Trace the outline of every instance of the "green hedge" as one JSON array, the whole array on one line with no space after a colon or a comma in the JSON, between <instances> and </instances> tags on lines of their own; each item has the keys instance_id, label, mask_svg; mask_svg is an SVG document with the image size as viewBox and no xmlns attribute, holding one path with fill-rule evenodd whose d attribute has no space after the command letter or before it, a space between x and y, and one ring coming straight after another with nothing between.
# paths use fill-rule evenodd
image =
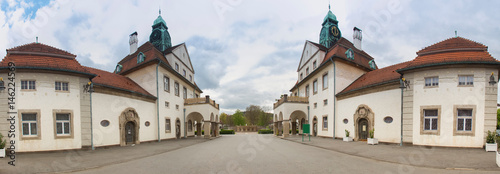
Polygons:
<instances>
[{"instance_id":1,"label":"green hedge","mask_svg":"<svg viewBox=\"0 0 500 174\"><path fill-rule=\"evenodd\" d=\"M267 129L262 129L258 131L258 134L273 134L273 130Z\"/></svg>"},{"instance_id":2,"label":"green hedge","mask_svg":"<svg viewBox=\"0 0 500 174\"><path fill-rule=\"evenodd\" d=\"M235 134L235 131L233 130L226 130L222 129L220 132L220 134Z\"/></svg>"},{"instance_id":3,"label":"green hedge","mask_svg":"<svg viewBox=\"0 0 500 174\"><path fill-rule=\"evenodd\" d=\"M202 135L204 135L204 130L202 130ZM197 131L196 130L194 134L197 135Z\"/></svg>"}]
</instances>

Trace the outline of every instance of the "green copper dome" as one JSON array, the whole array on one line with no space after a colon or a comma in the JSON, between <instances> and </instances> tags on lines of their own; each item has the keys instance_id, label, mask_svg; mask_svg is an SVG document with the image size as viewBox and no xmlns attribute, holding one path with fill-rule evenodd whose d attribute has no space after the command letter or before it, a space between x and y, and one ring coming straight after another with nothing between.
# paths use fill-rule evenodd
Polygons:
<instances>
[{"instance_id":1,"label":"green copper dome","mask_svg":"<svg viewBox=\"0 0 500 174\"><path fill-rule=\"evenodd\" d=\"M335 15L329 10L328 14L325 16L324 21L327 21L329 19L335 21L337 21L337 19Z\"/></svg>"},{"instance_id":2,"label":"green copper dome","mask_svg":"<svg viewBox=\"0 0 500 174\"><path fill-rule=\"evenodd\" d=\"M160 14L156 20L155 20L153 25L156 25L162 23L166 25L166 23L161 16Z\"/></svg>"}]
</instances>

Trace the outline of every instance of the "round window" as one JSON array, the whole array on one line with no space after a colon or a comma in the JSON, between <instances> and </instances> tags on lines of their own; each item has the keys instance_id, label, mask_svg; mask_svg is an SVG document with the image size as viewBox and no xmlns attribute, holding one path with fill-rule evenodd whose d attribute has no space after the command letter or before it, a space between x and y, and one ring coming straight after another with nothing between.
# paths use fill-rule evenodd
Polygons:
<instances>
[{"instance_id":1,"label":"round window","mask_svg":"<svg viewBox=\"0 0 500 174\"><path fill-rule=\"evenodd\" d=\"M392 123L393 122L393 118L389 116L388 116L384 118L384 122L387 123Z\"/></svg>"},{"instance_id":2,"label":"round window","mask_svg":"<svg viewBox=\"0 0 500 174\"><path fill-rule=\"evenodd\" d=\"M150 126L150 122L148 121L146 121L145 124L146 127L149 127Z\"/></svg>"},{"instance_id":3,"label":"round window","mask_svg":"<svg viewBox=\"0 0 500 174\"><path fill-rule=\"evenodd\" d=\"M103 120L100 122L101 126L105 127L109 126L110 122L107 120Z\"/></svg>"},{"instance_id":4,"label":"round window","mask_svg":"<svg viewBox=\"0 0 500 174\"><path fill-rule=\"evenodd\" d=\"M349 123L348 122L348 119L344 119L343 122L345 124Z\"/></svg>"}]
</instances>

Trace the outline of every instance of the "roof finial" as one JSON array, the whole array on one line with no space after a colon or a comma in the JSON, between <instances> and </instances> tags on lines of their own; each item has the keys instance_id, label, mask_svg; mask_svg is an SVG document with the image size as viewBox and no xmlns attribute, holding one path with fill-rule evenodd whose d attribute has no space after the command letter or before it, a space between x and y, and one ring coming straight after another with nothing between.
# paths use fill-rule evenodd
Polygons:
<instances>
[{"instance_id":1,"label":"roof finial","mask_svg":"<svg viewBox=\"0 0 500 174\"><path fill-rule=\"evenodd\" d=\"M159 15L161 15L161 6L159 9Z\"/></svg>"},{"instance_id":2,"label":"roof finial","mask_svg":"<svg viewBox=\"0 0 500 174\"><path fill-rule=\"evenodd\" d=\"M329 7L328 5L329 9L330 11L331 9L330 4L330 0L329 2Z\"/></svg>"},{"instance_id":3,"label":"roof finial","mask_svg":"<svg viewBox=\"0 0 500 174\"><path fill-rule=\"evenodd\" d=\"M38 36L36 36L36 43L38 43Z\"/></svg>"},{"instance_id":4,"label":"roof finial","mask_svg":"<svg viewBox=\"0 0 500 174\"><path fill-rule=\"evenodd\" d=\"M457 38L458 37L457 30L455 30L455 38Z\"/></svg>"}]
</instances>

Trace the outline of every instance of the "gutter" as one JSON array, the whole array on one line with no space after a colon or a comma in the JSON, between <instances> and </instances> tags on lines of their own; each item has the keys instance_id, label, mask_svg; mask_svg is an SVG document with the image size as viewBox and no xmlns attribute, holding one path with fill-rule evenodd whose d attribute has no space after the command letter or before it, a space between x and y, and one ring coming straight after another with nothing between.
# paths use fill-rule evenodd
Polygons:
<instances>
[{"instance_id":1,"label":"gutter","mask_svg":"<svg viewBox=\"0 0 500 174\"><path fill-rule=\"evenodd\" d=\"M434 66L449 65L472 64L477 64L494 65L500 65L500 62L494 62L476 61L460 61L458 62L449 62L439 63L429 64L419 65L414 67L404 68L396 70L398 73L402 74L403 71L405 71L422 68L430 67Z\"/></svg>"},{"instance_id":2,"label":"gutter","mask_svg":"<svg viewBox=\"0 0 500 174\"><path fill-rule=\"evenodd\" d=\"M93 141L93 124L92 109L92 98L93 88L93 84L91 80L90 88L89 93L90 91L90 120L91 136L91 149L94 150L95 150L94 144Z\"/></svg>"},{"instance_id":3,"label":"gutter","mask_svg":"<svg viewBox=\"0 0 500 174\"><path fill-rule=\"evenodd\" d=\"M158 142L161 142L160 133L160 129L159 112L159 91L158 82L159 84L158 79L158 68L160 64L159 62L156 67L156 87L157 97L156 101L157 105L157 122L158 138Z\"/></svg>"}]
</instances>

